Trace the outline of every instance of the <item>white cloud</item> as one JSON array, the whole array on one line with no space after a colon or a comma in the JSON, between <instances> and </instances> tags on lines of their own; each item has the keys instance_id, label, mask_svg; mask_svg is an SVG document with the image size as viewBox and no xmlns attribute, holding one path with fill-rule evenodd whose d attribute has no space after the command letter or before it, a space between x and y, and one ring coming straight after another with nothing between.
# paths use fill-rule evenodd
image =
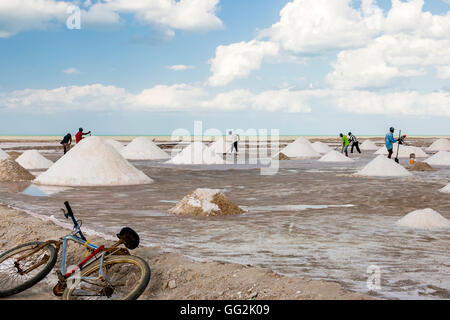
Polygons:
<instances>
[{"instance_id":1,"label":"white cloud","mask_svg":"<svg viewBox=\"0 0 450 320\"><path fill-rule=\"evenodd\" d=\"M421 94L415 91L408 91L383 94L367 91L345 91L341 92L337 91L334 94L334 103L337 108L346 112L360 114L386 114L409 115L417 115L450 116L450 93L444 91L425 94Z\"/></svg>"},{"instance_id":2,"label":"white cloud","mask_svg":"<svg viewBox=\"0 0 450 320\"><path fill-rule=\"evenodd\" d=\"M383 23L383 13L381 9L374 5L372 0L364 0L360 10L351 7L352 0L295 0L288 3L280 12L280 21L271 26L271 27L260 32L259 37L267 37L272 41L280 43L283 49L295 52L305 53L331 49L341 48L356 47L362 45L367 41L381 32Z\"/></svg>"},{"instance_id":3,"label":"white cloud","mask_svg":"<svg viewBox=\"0 0 450 320\"><path fill-rule=\"evenodd\" d=\"M182 0L178 1L168 0L159 0L155 1L141 0L108 0L107 5L114 10L118 12L131 13L135 15L140 22L145 23L157 23L174 29L185 30L209 30L221 28L223 26L222 22L216 15L219 0Z\"/></svg>"},{"instance_id":4,"label":"white cloud","mask_svg":"<svg viewBox=\"0 0 450 320\"><path fill-rule=\"evenodd\" d=\"M97 2L93 4L89 1L85 1L81 10L81 28L87 28L117 25L120 21L120 14L133 14L137 20L144 24L154 24L163 26L170 29L198 31L217 29L223 27L222 21L216 16L219 0L182 0L178 1L170 0L106 0L102 2ZM23 31L32 30L44 30L56 25L65 28L65 23L70 14L67 13L67 8L75 3L67 1L47 0L1 0L0 5L0 37L6 38Z\"/></svg>"},{"instance_id":5,"label":"white cloud","mask_svg":"<svg viewBox=\"0 0 450 320\"><path fill-rule=\"evenodd\" d=\"M131 96L125 89L99 84L93 84L93 85L61 87L49 90L41 89L29 89L14 91L8 94L4 94L0 99L0 105L9 109L14 109L37 110L47 112L52 112L68 110L105 110L121 108L129 103Z\"/></svg>"},{"instance_id":6,"label":"white cloud","mask_svg":"<svg viewBox=\"0 0 450 320\"><path fill-rule=\"evenodd\" d=\"M378 87L392 85L391 80L424 75L429 66L436 68L438 78L447 80L450 63L450 11L441 15L423 11L424 0L411 0L407 1L393 0L391 9L386 13L372 0L362 0L360 8L352 8L353 0L293 0L285 5L280 12L280 20L269 28L260 32L257 39L262 46L267 40L274 45L279 44L279 50L268 54L261 50L258 58L250 67L245 63L232 64L234 53L232 49L254 41L237 43L226 46L219 46L216 50L216 56L212 60L216 65L212 64L210 82L214 85L225 85L237 78L247 77L253 71L259 69L264 58L270 55L275 62L281 55L298 54L319 54L333 50L341 50L337 55L337 61L333 64L334 70L327 75L327 79L334 87L343 89Z\"/></svg>"},{"instance_id":7,"label":"white cloud","mask_svg":"<svg viewBox=\"0 0 450 320\"><path fill-rule=\"evenodd\" d=\"M438 78L444 79L449 77L448 71L450 64L450 12L444 15L435 15L423 11L424 0L412 0L405 2L393 0L391 9L388 13L384 23L384 34L370 41L364 46L360 48L341 51L338 55L337 62L333 64L334 70L328 74L327 79L334 87L343 89L393 86L393 80L401 78L409 78L426 74L426 67L432 66L436 69Z\"/></svg>"},{"instance_id":8,"label":"white cloud","mask_svg":"<svg viewBox=\"0 0 450 320\"><path fill-rule=\"evenodd\" d=\"M226 46L222 45L217 47L215 58L210 60L212 75L207 82L212 86L222 86L227 84L237 78L244 78L248 76L251 71L259 68L264 58L270 56L275 56L279 53L279 48L278 44L271 42L264 42L253 40L252 41L235 43Z\"/></svg>"},{"instance_id":9,"label":"white cloud","mask_svg":"<svg viewBox=\"0 0 450 320\"><path fill-rule=\"evenodd\" d=\"M62 24L68 16L66 11L70 3L53 0L16 0L14 1L4 0L0 2L0 37L6 38L23 31L34 29L45 29L54 23L58 23Z\"/></svg>"},{"instance_id":10,"label":"white cloud","mask_svg":"<svg viewBox=\"0 0 450 320\"><path fill-rule=\"evenodd\" d=\"M443 79L450 79L450 65L446 65L448 66L441 66L437 68L438 76L438 78Z\"/></svg>"},{"instance_id":11,"label":"white cloud","mask_svg":"<svg viewBox=\"0 0 450 320\"><path fill-rule=\"evenodd\" d=\"M135 96L133 106L137 108L146 109L155 109L159 108L164 109L181 109L194 107L199 100L206 95L205 91L201 88L196 87L186 84L176 84L171 86L163 85L157 85L152 88L143 90L142 92Z\"/></svg>"},{"instance_id":12,"label":"white cloud","mask_svg":"<svg viewBox=\"0 0 450 320\"><path fill-rule=\"evenodd\" d=\"M448 12L444 15L433 15L432 13L423 11L424 0L410 0L407 2L403 2L399 0L392 0L392 7L386 18L384 31L387 33L406 33L424 37L441 38L448 38L450 30L450 12Z\"/></svg>"},{"instance_id":13,"label":"white cloud","mask_svg":"<svg viewBox=\"0 0 450 320\"><path fill-rule=\"evenodd\" d=\"M190 69L194 69L196 67L189 65L174 65L166 67L170 69L173 71L185 71Z\"/></svg>"},{"instance_id":14,"label":"white cloud","mask_svg":"<svg viewBox=\"0 0 450 320\"><path fill-rule=\"evenodd\" d=\"M204 88L187 84L159 85L143 90L139 93L133 94L121 88L99 84L63 87L48 90L40 89L29 89L0 94L0 107L5 107L9 109L45 112L55 112L69 110L110 110L196 110L200 109L221 110L227 111L248 109L266 111L311 112L308 103L308 98L317 94L305 91L292 91L285 89L260 92L255 94L248 90L238 90L223 92L212 96L206 92Z\"/></svg>"},{"instance_id":15,"label":"white cloud","mask_svg":"<svg viewBox=\"0 0 450 320\"><path fill-rule=\"evenodd\" d=\"M307 101L310 96L312 92L308 91L292 91L288 89L283 89L279 90L271 90L262 92L256 95L252 99L252 103L254 108L258 110L272 111L277 111L282 110L290 112L311 112L311 108Z\"/></svg>"},{"instance_id":16,"label":"white cloud","mask_svg":"<svg viewBox=\"0 0 450 320\"><path fill-rule=\"evenodd\" d=\"M88 3L88 7L86 10L82 9L80 18L81 24L81 28L93 28L107 26L113 26L118 24L121 19L119 13L115 11L106 4L99 2L92 5Z\"/></svg>"},{"instance_id":17,"label":"white cloud","mask_svg":"<svg viewBox=\"0 0 450 320\"><path fill-rule=\"evenodd\" d=\"M80 74L80 71L77 69L73 67L72 67L70 68L69 68L62 70L63 73L68 74Z\"/></svg>"},{"instance_id":18,"label":"white cloud","mask_svg":"<svg viewBox=\"0 0 450 320\"><path fill-rule=\"evenodd\" d=\"M285 5L280 14L280 21L259 33L258 39L247 42L234 43L227 46L220 46L216 48L216 55L211 61L211 69L212 75L208 82L214 86L225 85L237 78L245 78L253 71L259 69L265 57L290 56L285 52L302 53L310 53L325 50L360 46L381 32L383 20L383 11L374 5L372 0L364 0L361 9L357 10L351 7L351 0L295 0ZM269 39L264 41L260 39Z\"/></svg>"},{"instance_id":19,"label":"white cloud","mask_svg":"<svg viewBox=\"0 0 450 320\"><path fill-rule=\"evenodd\" d=\"M450 116L450 92L442 91L430 93L421 93L414 91L406 91L391 93L383 93L366 91L325 89L294 90L290 88L265 91L254 93L249 90L235 90L222 92L212 96L204 88L186 84L158 85L135 94L129 92L124 89L100 84L82 86L72 86L46 90L29 89L0 94L0 107L31 112L35 110L39 112L59 112L69 110L139 110L144 111L163 110L212 110L225 111L244 110L305 113L313 111L315 105L325 105L331 108L354 114L385 114Z\"/></svg>"},{"instance_id":20,"label":"white cloud","mask_svg":"<svg viewBox=\"0 0 450 320\"><path fill-rule=\"evenodd\" d=\"M201 105L206 108L213 108L227 110L231 111L232 110L240 110L248 108L250 106L252 97L253 97L252 93L248 90L244 89L240 89L238 90L234 90L217 94L214 98L204 101Z\"/></svg>"},{"instance_id":21,"label":"white cloud","mask_svg":"<svg viewBox=\"0 0 450 320\"><path fill-rule=\"evenodd\" d=\"M340 88L357 88L378 87L391 85L390 81L398 78L425 75L425 67L430 66L436 67L440 72L441 78L445 78L445 70L450 64L450 42L448 39L420 38L404 34L397 35L386 35L378 38L372 41L364 48L343 51L339 53L337 61L334 65L334 70L327 77L328 81L335 87Z\"/></svg>"}]
</instances>

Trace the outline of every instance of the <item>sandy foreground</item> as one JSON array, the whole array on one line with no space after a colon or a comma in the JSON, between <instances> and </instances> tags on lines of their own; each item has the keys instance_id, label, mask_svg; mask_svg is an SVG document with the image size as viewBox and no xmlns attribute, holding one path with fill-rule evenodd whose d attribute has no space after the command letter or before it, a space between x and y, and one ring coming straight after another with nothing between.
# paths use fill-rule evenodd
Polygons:
<instances>
[{"instance_id":1,"label":"sandy foreground","mask_svg":"<svg viewBox=\"0 0 450 320\"><path fill-rule=\"evenodd\" d=\"M363 294L346 291L338 282L311 280L298 277L287 277L279 275L267 268L208 261L191 261L177 254L171 253L165 253L159 248L140 247L132 252L147 261L151 269L151 279L148 287L140 299L245 299L301 299L359 299L373 299ZM44 221L0 204L0 252L10 249L22 243L39 240L57 239L67 234L68 230L58 226L50 221ZM46 278L32 288L8 299L60 299L52 294L52 289L56 281L54 269ZM86 249L74 244L69 247L68 265L81 261ZM92 243L109 245L113 243L97 237L87 237ZM59 259L55 268L59 266Z\"/></svg>"}]
</instances>

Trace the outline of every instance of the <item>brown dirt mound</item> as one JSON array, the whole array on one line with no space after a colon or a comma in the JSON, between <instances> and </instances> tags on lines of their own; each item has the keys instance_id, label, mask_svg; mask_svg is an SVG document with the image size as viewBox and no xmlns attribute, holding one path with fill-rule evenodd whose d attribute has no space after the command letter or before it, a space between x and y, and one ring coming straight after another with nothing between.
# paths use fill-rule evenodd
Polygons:
<instances>
[{"instance_id":1,"label":"brown dirt mound","mask_svg":"<svg viewBox=\"0 0 450 320\"><path fill-rule=\"evenodd\" d=\"M7 152L10 157L14 160L16 160L22 153L14 151L10 151L12 152Z\"/></svg>"},{"instance_id":2,"label":"brown dirt mound","mask_svg":"<svg viewBox=\"0 0 450 320\"><path fill-rule=\"evenodd\" d=\"M218 206L220 210L218 215L225 215L240 214L244 212L244 210L243 210L233 202L227 198L224 194L220 193L218 193L214 195L212 202Z\"/></svg>"},{"instance_id":3,"label":"brown dirt mound","mask_svg":"<svg viewBox=\"0 0 450 320\"><path fill-rule=\"evenodd\" d=\"M0 162L0 181L4 182L7 181L29 181L35 178L31 173L21 166L18 163L11 159L6 159Z\"/></svg>"},{"instance_id":4,"label":"brown dirt mound","mask_svg":"<svg viewBox=\"0 0 450 320\"><path fill-rule=\"evenodd\" d=\"M277 160L290 160L290 158L283 153L281 151L278 155L278 157L274 157L279 159Z\"/></svg>"},{"instance_id":5,"label":"brown dirt mound","mask_svg":"<svg viewBox=\"0 0 450 320\"><path fill-rule=\"evenodd\" d=\"M412 166L408 168L408 169L412 171L431 171L435 170L435 169L431 167L428 163L422 162L417 162Z\"/></svg>"},{"instance_id":6,"label":"brown dirt mound","mask_svg":"<svg viewBox=\"0 0 450 320\"><path fill-rule=\"evenodd\" d=\"M245 212L240 207L230 200L223 194L219 192L215 193L210 200L202 191L202 189L198 189L186 195L174 208L168 209L170 213L178 215L193 216L219 216L239 214ZM204 203L209 203L211 204L207 207L211 209L205 209Z\"/></svg>"}]
</instances>

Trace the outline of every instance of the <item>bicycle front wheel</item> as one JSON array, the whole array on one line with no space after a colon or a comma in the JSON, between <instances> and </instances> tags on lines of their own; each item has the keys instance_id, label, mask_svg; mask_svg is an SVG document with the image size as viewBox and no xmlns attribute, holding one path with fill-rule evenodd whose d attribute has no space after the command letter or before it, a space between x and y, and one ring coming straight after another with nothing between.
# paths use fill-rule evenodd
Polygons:
<instances>
[{"instance_id":1,"label":"bicycle front wheel","mask_svg":"<svg viewBox=\"0 0 450 320\"><path fill-rule=\"evenodd\" d=\"M0 297L5 297L19 293L33 286L41 280L51 271L55 264L57 259L57 252L53 245L47 245L37 251L35 251L43 242L32 242L20 245L12 249L0 254Z\"/></svg>"},{"instance_id":2,"label":"bicycle front wheel","mask_svg":"<svg viewBox=\"0 0 450 320\"><path fill-rule=\"evenodd\" d=\"M88 300L92 299L111 300L135 300L141 295L147 286L150 280L150 269L147 263L140 257L123 255L125 256L113 256L107 257L103 262L102 269L102 274L100 274L100 260L80 272L79 279L74 274L75 279L71 280L64 292L63 297L64 300Z\"/></svg>"}]
</instances>

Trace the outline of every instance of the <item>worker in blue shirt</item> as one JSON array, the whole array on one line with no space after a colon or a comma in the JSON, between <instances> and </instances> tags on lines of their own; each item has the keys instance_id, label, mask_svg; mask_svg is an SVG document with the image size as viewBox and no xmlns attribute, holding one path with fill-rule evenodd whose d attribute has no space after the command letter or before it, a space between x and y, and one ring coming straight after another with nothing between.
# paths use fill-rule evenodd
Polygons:
<instances>
[{"instance_id":1,"label":"worker in blue shirt","mask_svg":"<svg viewBox=\"0 0 450 320\"><path fill-rule=\"evenodd\" d=\"M385 144L388 151L388 158L392 158L391 157L393 153L393 144L398 142L400 140L395 139L393 136L394 131L395 131L394 127L390 127L390 132L386 134L385 140ZM406 135L405 134L402 138L406 137Z\"/></svg>"}]
</instances>

